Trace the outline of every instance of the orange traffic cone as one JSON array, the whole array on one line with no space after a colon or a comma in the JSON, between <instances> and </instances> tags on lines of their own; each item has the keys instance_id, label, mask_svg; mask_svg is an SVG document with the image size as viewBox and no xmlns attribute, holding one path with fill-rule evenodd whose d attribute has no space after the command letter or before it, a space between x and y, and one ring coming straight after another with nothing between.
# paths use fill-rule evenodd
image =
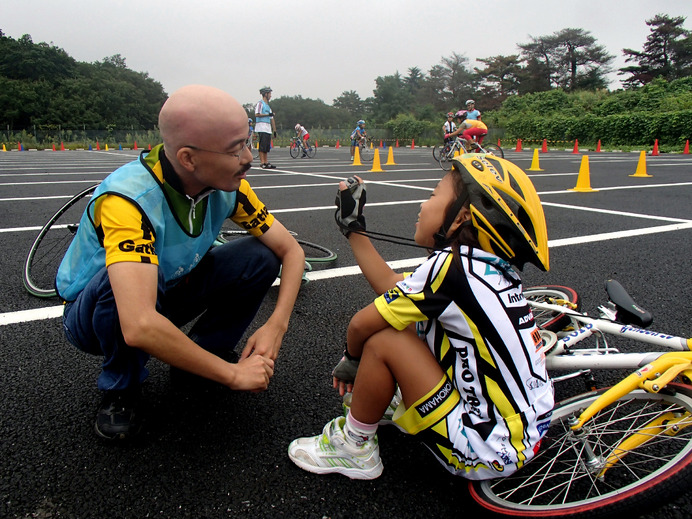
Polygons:
<instances>
[{"instance_id":1,"label":"orange traffic cone","mask_svg":"<svg viewBox=\"0 0 692 519\"><path fill-rule=\"evenodd\" d=\"M360 159L359 146L355 146L353 161L352 165L355 166L362 166L361 160Z\"/></svg>"},{"instance_id":2,"label":"orange traffic cone","mask_svg":"<svg viewBox=\"0 0 692 519\"><path fill-rule=\"evenodd\" d=\"M596 151L597 152L601 152L601 140L599 139L597 144Z\"/></svg>"},{"instance_id":3,"label":"orange traffic cone","mask_svg":"<svg viewBox=\"0 0 692 519\"><path fill-rule=\"evenodd\" d=\"M574 148L572 153L575 154L579 154L578 143L578 139L575 139L575 141Z\"/></svg>"},{"instance_id":4,"label":"orange traffic cone","mask_svg":"<svg viewBox=\"0 0 692 519\"><path fill-rule=\"evenodd\" d=\"M393 149L390 145L389 148L387 162L386 161L385 165L396 165L393 155Z\"/></svg>"},{"instance_id":5,"label":"orange traffic cone","mask_svg":"<svg viewBox=\"0 0 692 519\"><path fill-rule=\"evenodd\" d=\"M412 139L411 148L412 149L414 149L415 146L414 139Z\"/></svg>"},{"instance_id":6,"label":"orange traffic cone","mask_svg":"<svg viewBox=\"0 0 692 519\"><path fill-rule=\"evenodd\" d=\"M653 156L658 156L659 154L658 139L655 139L655 141L652 153L650 154Z\"/></svg>"},{"instance_id":7,"label":"orange traffic cone","mask_svg":"<svg viewBox=\"0 0 692 519\"><path fill-rule=\"evenodd\" d=\"M540 168L539 163L539 152L538 148L535 148L533 154L532 162L530 168L529 167L527 171L542 171L544 170Z\"/></svg>"},{"instance_id":8,"label":"orange traffic cone","mask_svg":"<svg viewBox=\"0 0 692 519\"><path fill-rule=\"evenodd\" d=\"M22 146L20 142L18 142L17 145L17 149L18 151L22 151Z\"/></svg>"},{"instance_id":9,"label":"orange traffic cone","mask_svg":"<svg viewBox=\"0 0 692 519\"><path fill-rule=\"evenodd\" d=\"M97 139L96 148L98 150L100 150L100 145L98 140Z\"/></svg>"},{"instance_id":10,"label":"orange traffic cone","mask_svg":"<svg viewBox=\"0 0 692 519\"><path fill-rule=\"evenodd\" d=\"M500 147L501 147L501 140L499 137L497 141L497 146Z\"/></svg>"},{"instance_id":11,"label":"orange traffic cone","mask_svg":"<svg viewBox=\"0 0 692 519\"><path fill-rule=\"evenodd\" d=\"M337 140L335 148L338 149L340 148L340 142L341 141Z\"/></svg>"},{"instance_id":12,"label":"orange traffic cone","mask_svg":"<svg viewBox=\"0 0 692 519\"><path fill-rule=\"evenodd\" d=\"M546 153L548 152L547 147L547 140L545 139L543 139L542 147L541 151L542 153Z\"/></svg>"},{"instance_id":13,"label":"orange traffic cone","mask_svg":"<svg viewBox=\"0 0 692 519\"><path fill-rule=\"evenodd\" d=\"M518 138L515 150L515 152L521 152L522 150L522 140Z\"/></svg>"},{"instance_id":14,"label":"orange traffic cone","mask_svg":"<svg viewBox=\"0 0 692 519\"><path fill-rule=\"evenodd\" d=\"M396 147L398 148L399 146L399 141L397 138L395 146Z\"/></svg>"},{"instance_id":15,"label":"orange traffic cone","mask_svg":"<svg viewBox=\"0 0 692 519\"><path fill-rule=\"evenodd\" d=\"M370 171L371 172L381 172L385 171L381 168L381 163L379 153L379 148L375 148L374 152L373 165Z\"/></svg>"},{"instance_id":16,"label":"orange traffic cone","mask_svg":"<svg viewBox=\"0 0 692 519\"><path fill-rule=\"evenodd\" d=\"M634 175L628 175L631 177L650 177L653 175L649 175L646 170L646 152L641 150L640 156L636 170Z\"/></svg>"},{"instance_id":17,"label":"orange traffic cone","mask_svg":"<svg viewBox=\"0 0 692 519\"><path fill-rule=\"evenodd\" d=\"M577 183L575 187L570 189L571 190L579 192L591 192L598 191L590 188L590 177L588 155L584 155L581 162Z\"/></svg>"},{"instance_id":18,"label":"orange traffic cone","mask_svg":"<svg viewBox=\"0 0 692 519\"><path fill-rule=\"evenodd\" d=\"M382 148L383 146L383 142L381 138L380 141L379 147Z\"/></svg>"},{"instance_id":19,"label":"orange traffic cone","mask_svg":"<svg viewBox=\"0 0 692 519\"><path fill-rule=\"evenodd\" d=\"M689 147L689 140L686 140L686 143L683 152L683 154L690 154Z\"/></svg>"},{"instance_id":20,"label":"orange traffic cone","mask_svg":"<svg viewBox=\"0 0 692 519\"><path fill-rule=\"evenodd\" d=\"M148 145L148 150L151 151L152 147L151 148L151 144Z\"/></svg>"},{"instance_id":21,"label":"orange traffic cone","mask_svg":"<svg viewBox=\"0 0 692 519\"><path fill-rule=\"evenodd\" d=\"M134 142L133 149L135 150L139 149L138 148L136 140Z\"/></svg>"},{"instance_id":22,"label":"orange traffic cone","mask_svg":"<svg viewBox=\"0 0 692 519\"><path fill-rule=\"evenodd\" d=\"M52 146L52 150L55 151L56 151L56 147L54 143Z\"/></svg>"}]
</instances>

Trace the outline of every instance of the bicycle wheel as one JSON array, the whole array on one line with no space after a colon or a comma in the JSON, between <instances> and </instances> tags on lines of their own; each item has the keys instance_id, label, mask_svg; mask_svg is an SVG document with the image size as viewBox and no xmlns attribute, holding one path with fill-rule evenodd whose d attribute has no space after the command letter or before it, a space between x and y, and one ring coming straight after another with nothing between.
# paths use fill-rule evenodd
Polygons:
<instances>
[{"instance_id":1,"label":"bicycle wheel","mask_svg":"<svg viewBox=\"0 0 692 519\"><path fill-rule=\"evenodd\" d=\"M581 518L624 517L628 511L640 514L688 491L692 482L692 387L672 384L658 394L637 390L623 396L599 412L577 432L570 429L569 421L603 393L605 389L573 397L555 406L549 429L541 443L541 451L526 466L504 479L470 483L472 497L482 506L499 514L515 517L566 517ZM618 449L622 441L638 435L646 436L648 440L626 450ZM617 460L602 473L607 459L615 453Z\"/></svg>"},{"instance_id":2,"label":"bicycle wheel","mask_svg":"<svg viewBox=\"0 0 692 519\"><path fill-rule=\"evenodd\" d=\"M259 151L257 148L257 141L254 136L254 132L251 137L249 137L247 141L247 145L251 152L253 157L253 160L258 158L259 156Z\"/></svg>"},{"instance_id":3,"label":"bicycle wheel","mask_svg":"<svg viewBox=\"0 0 692 519\"><path fill-rule=\"evenodd\" d=\"M438 162L441 168L446 171L450 171L452 168L452 161L454 153L453 148L448 146L442 147L439 153Z\"/></svg>"},{"instance_id":4,"label":"bicycle wheel","mask_svg":"<svg viewBox=\"0 0 692 519\"><path fill-rule=\"evenodd\" d=\"M439 162L439 158L441 150L444 147L434 146L432 150L432 154L435 161Z\"/></svg>"},{"instance_id":5,"label":"bicycle wheel","mask_svg":"<svg viewBox=\"0 0 692 519\"><path fill-rule=\"evenodd\" d=\"M56 296L55 279L59 265L77 230L82 215L97 184L87 188L73 197L55 213L43 227L34 241L30 249L24 265L23 274L23 283L28 292L34 296L46 298Z\"/></svg>"},{"instance_id":6,"label":"bicycle wheel","mask_svg":"<svg viewBox=\"0 0 692 519\"><path fill-rule=\"evenodd\" d=\"M300 239L295 240L301 245L305 253L305 261L311 264L314 263L324 263L333 261L337 259L337 254L327 248L317 244Z\"/></svg>"},{"instance_id":7,"label":"bicycle wheel","mask_svg":"<svg viewBox=\"0 0 692 519\"><path fill-rule=\"evenodd\" d=\"M302 148L297 144L294 142L292 142L289 149L290 152L290 156L294 159L298 157L301 152Z\"/></svg>"},{"instance_id":8,"label":"bicycle wheel","mask_svg":"<svg viewBox=\"0 0 692 519\"><path fill-rule=\"evenodd\" d=\"M372 161L374 156L374 152L368 145L364 145L360 147L359 151L361 160L368 161Z\"/></svg>"},{"instance_id":9,"label":"bicycle wheel","mask_svg":"<svg viewBox=\"0 0 692 519\"><path fill-rule=\"evenodd\" d=\"M498 146L495 144L488 144L484 146L483 147L483 148L487 154L489 154L497 156L501 158L504 158L504 153L502 149Z\"/></svg>"},{"instance_id":10,"label":"bicycle wheel","mask_svg":"<svg viewBox=\"0 0 692 519\"><path fill-rule=\"evenodd\" d=\"M579 311L581 304L579 296L575 290L569 287L554 285L546 285L526 288L523 292L524 296L527 300L543 303L558 304L558 300L566 301L577 306L573 309ZM561 331L572 322L570 316L562 312L548 311L532 308L532 312L536 323L539 328L555 332Z\"/></svg>"},{"instance_id":11,"label":"bicycle wheel","mask_svg":"<svg viewBox=\"0 0 692 519\"><path fill-rule=\"evenodd\" d=\"M313 158L316 154L316 150L317 152L316 146L308 144L306 149L305 151L308 158Z\"/></svg>"}]
</instances>

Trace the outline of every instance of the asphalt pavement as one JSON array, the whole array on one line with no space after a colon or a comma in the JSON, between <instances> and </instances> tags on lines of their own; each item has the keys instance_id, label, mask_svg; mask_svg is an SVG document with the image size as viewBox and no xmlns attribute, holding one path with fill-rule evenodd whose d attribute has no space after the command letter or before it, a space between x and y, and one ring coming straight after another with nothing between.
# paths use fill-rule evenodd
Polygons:
<instances>
[{"instance_id":1,"label":"asphalt pavement","mask_svg":"<svg viewBox=\"0 0 692 519\"><path fill-rule=\"evenodd\" d=\"M326 422L341 412L339 396L331 388L330 373L343 348L348 320L358 309L372 301L374 294L357 270L349 247L332 220L336 182L357 172L368 182L367 224L370 230L412 238L420 200L425 200L443 173L427 148L394 148L394 165L386 165L387 149L380 150L382 172L370 171L372 165L352 166L348 149L320 148L314 159L291 159L287 149L276 148L269 155L277 170L251 169L248 180L273 213L302 239L318 243L339 253L336 262L316 266L300 293L269 390L256 394L235 392L212 384L191 384L173 380L167 366L153 359L149 365L151 375L144 388L146 429L139 439L123 446L101 441L92 430L99 397L96 387L100 359L79 352L63 339L57 300L32 298L22 287L22 264L39 228L73 193L104 178L111 170L135 158L137 151L0 152L0 363L3 396L0 402L0 517L19 518L267 517L349 518L486 516L471 502L464 479L451 477L415 439L386 426L379 431L384 473L377 481L358 482L339 476L317 476L298 469L287 457L286 448L294 437L319 433ZM646 156L646 176L634 176L641 157L636 153L550 151L539 156L539 171L528 171L544 204L551 247L551 272L543 273L529 265L523 275L525 286L544 284L570 285L581 294L585 309L592 313L605 301L604 281L611 277L620 281L640 304L654 314L653 329L685 337L692 336L692 288L690 268L692 253L692 158L688 155ZM419 249L383 242L376 245L384 256L406 270L425 254ZM686 496L642 517L680 519L692 517L692 497ZM532 165L533 151L509 152L505 156L527 170ZM277 295L273 288L256 321L266 318ZM579 179L594 191L573 192Z\"/></svg>"}]
</instances>

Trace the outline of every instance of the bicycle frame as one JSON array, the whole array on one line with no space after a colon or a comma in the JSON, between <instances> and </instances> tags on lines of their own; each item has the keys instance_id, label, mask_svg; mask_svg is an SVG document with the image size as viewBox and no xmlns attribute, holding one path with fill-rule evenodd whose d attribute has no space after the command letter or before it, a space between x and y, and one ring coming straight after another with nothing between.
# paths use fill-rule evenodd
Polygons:
<instances>
[{"instance_id":1,"label":"bicycle frame","mask_svg":"<svg viewBox=\"0 0 692 519\"><path fill-rule=\"evenodd\" d=\"M562 312L570 316L573 322L580 323L580 327L566 333L561 337L544 329L541 333L551 341L543 349L546 356L548 370L593 369L637 369L651 362L664 353L660 352L622 353L607 344L606 334L617 336L675 351L692 351L692 338L683 338L643 329L630 325L623 324L602 318L593 318L559 305L529 301L530 306L539 310ZM573 348L578 344L593 335L597 336L598 342L595 348Z\"/></svg>"}]
</instances>

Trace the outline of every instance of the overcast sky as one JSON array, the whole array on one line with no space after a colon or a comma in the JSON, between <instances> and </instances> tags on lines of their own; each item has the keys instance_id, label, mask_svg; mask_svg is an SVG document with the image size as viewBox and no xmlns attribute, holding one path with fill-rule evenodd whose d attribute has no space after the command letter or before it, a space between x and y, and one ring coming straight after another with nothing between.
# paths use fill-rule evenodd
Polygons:
<instances>
[{"instance_id":1,"label":"overcast sky","mask_svg":"<svg viewBox=\"0 0 692 519\"><path fill-rule=\"evenodd\" d=\"M354 90L363 98L372 96L376 77L400 73L405 76L411 66L426 71L454 52L468 57L472 68L477 58L518 53L517 43L527 43L530 36L544 36L568 27L585 29L616 58L614 68L624 67L622 48L642 49L650 29L644 22L659 13L688 17L684 27L692 30L692 0L530 0L526 1L506 0L480 2L408 0L333 1L235 0L109 0L0 0L0 29L13 39L29 33L35 43L45 42L58 46L78 61L93 62L120 53L131 70L146 72L170 93L185 84L198 83L216 86L234 95L242 103L256 103L260 86L271 85L275 97L298 95L331 103L344 91ZM616 74L610 88L620 88Z\"/></svg>"}]
</instances>

